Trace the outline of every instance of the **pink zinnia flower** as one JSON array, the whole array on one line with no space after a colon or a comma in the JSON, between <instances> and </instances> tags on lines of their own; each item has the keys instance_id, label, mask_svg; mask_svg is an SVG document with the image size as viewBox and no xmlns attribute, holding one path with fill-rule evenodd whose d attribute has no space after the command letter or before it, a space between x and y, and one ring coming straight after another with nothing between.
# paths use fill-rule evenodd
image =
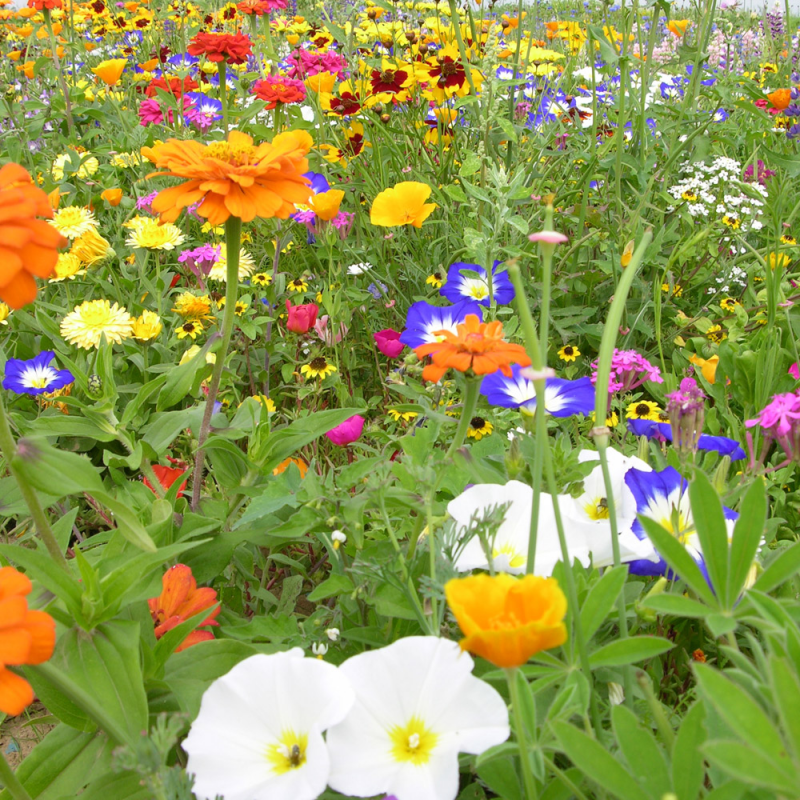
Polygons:
<instances>
[{"instance_id":1,"label":"pink zinnia flower","mask_svg":"<svg viewBox=\"0 0 800 800\"><path fill-rule=\"evenodd\" d=\"M335 445L340 446L347 446L359 439L363 431L365 420L361 415L355 415L326 433L327 438Z\"/></svg>"}]
</instances>

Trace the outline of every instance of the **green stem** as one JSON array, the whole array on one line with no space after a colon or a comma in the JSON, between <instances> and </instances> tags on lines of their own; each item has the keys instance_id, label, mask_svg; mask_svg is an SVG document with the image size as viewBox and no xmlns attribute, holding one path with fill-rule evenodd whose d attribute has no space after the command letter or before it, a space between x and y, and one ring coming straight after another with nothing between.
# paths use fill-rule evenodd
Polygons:
<instances>
[{"instance_id":1,"label":"green stem","mask_svg":"<svg viewBox=\"0 0 800 800\"><path fill-rule=\"evenodd\" d=\"M28 485L23 476L18 473L13 464L14 457L17 453L16 446L8 421L7 415L1 392L0 393L0 452L3 456L10 472L19 487L24 500L34 521L38 534L55 563L71 576L70 570L66 560L56 539L44 510L34 489Z\"/></svg>"},{"instance_id":2,"label":"green stem","mask_svg":"<svg viewBox=\"0 0 800 800\"><path fill-rule=\"evenodd\" d=\"M517 668L505 669L511 702L513 719L526 795L527 800L537 800L536 782L531 769L528 744L524 721L522 717L521 705L517 683Z\"/></svg>"},{"instance_id":3,"label":"green stem","mask_svg":"<svg viewBox=\"0 0 800 800\"><path fill-rule=\"evenodd\" d=\"M1 751L0 753L0 784L2 784L14 800L31 800L31 797L14 774Z\"/></svg>"},{"instance_id":4,"label":"green stem","mask_svg":"<svg viewBox=\"0 0 800 800\"><path fill-rule=\"evenodd\" d=\"M241 218L230 216L225 224L227 265L226 284L226 299L222 327L222 343L216 355L216 360L212 374L204 413L198 437L198 444L193 475L192 510L196 509L199 503L204 464L204 445L209 435L211 419L221 380L222 374L232 335L235 318L235 307L238 295L238 279L241 233Z\"/></svg>"},{"instance_id":5,"label":"green stem","mask_svg":"<svg viewBox=\"0 0 800 800\"><path fill-rule=\"evenodd\" d=\"M449 459L463 443L476 407L479 394L479 388L480 382L477 377L467 377L466 382L462 411L457 430L454 438L446 454L446 459Z\"/></svg>"},{"instance_id":6,"label":"green stem","mask_svg":"<svg viewBox=\"0 0 800 800\"><path fill-rule=\"evenodd\" d=\"M44 15L46 26L51 44L53 64L64 96L65 106L65 113L67 120L70 136L74 136L74 125L68 88L61 68L60 59L57 52L57 42L52 24L51 13L49 9L45 8Z\"/></svg>"},{"instance_id":7,"label":"green stem","mask_svg":"<svg viewBox=\"0 0 800 800\"><path fill-rule=\"evenodd\" d=\"M229 132L228 111L228 97L226 73L226 61L220 61L218 67L219 87L221 106L225 136L227 137Z\"/></svg>"},{"instance_id":8,"label":"green stem","mask_svg":"<svg viewBox=\"0 0 800 800\"><path fill-rule=\"evenodd\" d=\"M55 685L60 692L87 714L108 736L116 745L130 744L130 738L122 728L91 695L75 683L62 671L46 662L36 666L30 666L26 669Z\"/></svg>"},{"instance_id":9,"label":"green stem","mask_svg":"<svg viewBox=\"0 0 800 800\"><path fill-rule=\"evenodd\" d=\"M460 55L468 84L470 88L470 92L473 97L478 97L471 73L471 67L467 57L466 50L461 32L460 19L456 6L455 0L449 0L449 4L451 12L451 18L457 42ZM474 109L477 118L477 112Z\"/></svg>"}]
</instances>

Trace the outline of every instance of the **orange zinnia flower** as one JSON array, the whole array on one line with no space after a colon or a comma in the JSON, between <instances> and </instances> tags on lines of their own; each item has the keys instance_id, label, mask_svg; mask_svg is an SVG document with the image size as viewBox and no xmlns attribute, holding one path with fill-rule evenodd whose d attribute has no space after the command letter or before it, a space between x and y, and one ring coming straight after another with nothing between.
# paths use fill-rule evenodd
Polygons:
<instances>
[{"instance_id":1,"label":"orange zinnia flower","mask_svg":"<svg viewBox=\"0 0 800 800\"><path fill-rule=\"evenodd\" d=\"M497 321L483 324L475 314L468 314L463 323L457 324L457 334L444 330L433 332L441 341L420 345L414 350L418 357L432 356L432 363L424 368L422 378L436 383L450 367L465 373L471 368L476 375L490 374L500 370L504 375L511 376L510 364L515 363L527 367L531 363L523 346L506 342L503 338L502 322Z\"/></svg>"},{"instance_id":2,"label":"orange zinnia flower","mask_svg":"<svg viewBox=\"0 0 800 800\"><path fill-rule=\"evenodd\" d=\"M444 587L447 601L465 637L460 643L461 649L482 657L501 668L514 668L524 664L537 652L559 646L567 640L567 631L563 620L567 610L567 601L556 580L529 575L519 578L503 573L492 576L484 574L449 581Z\"/></svg>"},{"instance_id":3,"label":"orange zinnia flower","mask_svg":"<svg viewBox=\"0 0 800 800\"><path fill-rule=\"evenodd\" d=\"M210 587L198 588L190 568L182 563L170 568L162 578L162 594L157 598L148 599L148 604L155 626L155 635L158 640L167 632L183 622L217 603L217 592ZM181 644L175 652L183 650L201 641L210 640L215 638L210 631L195 630ZM220 610L218 606L199 627L218 625L215 619Z\"/></svg>"},{"instance_id":4,"label":"orange zinnia flower","mask_svg":"<svg viewBox=\"0 0 800 800\"><path fill-rule=\"evenodd\" d=\"M67 241L56 229L36 216L51 218L53 213L47 194L33 184L31 177L23 167L14 163L9 163L0 168L0 299L12 308L20 308L35 299L37 290L34 277L47 278L53 274L58 258L58 248L66 245Z\"/></svg>"},{"instance_id":5,"label":"orange zinnia flower","mask_svg":"<svg viewBox=\"0 0 800 800\"><path fill-rule=\"evenodd\" d=\"M310 135L303 131L292 131L280 134L271 142L254 146L252 138L238 131L232 131L227 140L206 145L192 140L182 141L171 139L163 144L142 148L142 154L159 167L167 170L153 175L167 175L190 179L185 183L162 191L152 203L153 209L160 213L162 222L175 222L183 208L202 200L196 212L216 227L233 215L248 223L257 217L286 219L296 211L294 203L307 203L311 193L307 179L302 176L308 169L307 155L313 143Z\"/></svg>"},{"instance_id":6,"label":"orange zinnia flower","mask_svg":"<svg viewBox=\"0 0 800 800\"><path fill-rule=\"evenodd\" d=\"M55 623L52 617L44 612L29 610L25 597L33 590L30 580L12 567L0 568L0 711L10 715L18 715L34 700L33 689L25 679L6 668L10 665L39 664L51 658L55 645Z\"/></svg>"}]
</instances>

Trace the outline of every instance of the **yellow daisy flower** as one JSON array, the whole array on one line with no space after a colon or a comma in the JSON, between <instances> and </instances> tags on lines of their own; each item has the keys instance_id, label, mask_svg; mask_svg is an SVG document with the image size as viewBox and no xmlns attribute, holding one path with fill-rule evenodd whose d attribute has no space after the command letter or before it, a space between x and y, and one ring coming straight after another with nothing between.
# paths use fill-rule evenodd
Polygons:
<instances>
[{"instance_id":1,"label":"yellow daisy flower","mask_svg":"<svg viewBox=\"0 0 800 800\"><path fill-rule=\"evenodd\" d=\"M190 336L192 340L196 339L198 335L204 331L204 327L201 321L197 319L190 319L179 326L176 332L179 339L183 339Z\"/></svg>"},{"instance_id":2,"label":"yellow daisy flower","mask_svg":"<svg viewBox=\"0 0 800 800\"><path fill-rule=\"evenodd\" d=\"M291 281L287 284L287 289L291 292L306 292L308 289L308 284L303 278L299 278Z\"/></svg>"},{"instance_id":3,"label":"yellow daisy flower","mask_svg":"<svg viewBox=\"0 0 800 800\"><path fill-rule=\"evenodd\" d=\"M720 325L711 325L706 332L706 337L713 342L718 343L727 338L727 334Z\"/></svg>"},{"instance_id":4,"label":"yellow daisy flower","mask_svg":"<svg viewBox=\"0 0 800 800\"><path fill-rule=\"evenodd\" d=\"M200 320L213 318L211 311L211 300L209 295L196 296L188 292L184 292L177 298L175 307L172 310L184 319L200 319Z\"/></svg>"},{"instance_id":5,"label":"yellow daisy flower","mask_svg":"<svg viewBox=\"0 0 800 800\"><path fill-rule=\"evenodd\" d=\"M581 354L580 350L576 347L571 345L566 345L557 351L560 359L566 362L571 362L576 360Z\"/></svg>"},{"instance_id":6,"label":"yellow daisy flower","mask_svg":"<svg viewBox=\"0 0 800 800\"><path fill-rule=\"evenodd\" d=\"M626 417L629 419L637 419L653 421L660 421L661 409L657 402L641 400L630 404L626 410Z\"/></svg>"},{"instance_id":7,"label":"yellow daisy flower","mask_svg":"<svg viewBox=\"0 0 800 800\"><path fill-rule=\"evenodd\" d=\"M103 336L111 343L119 343L132 336L132 320L128 311L116 303L112 304L107 300L95 300L82 303L63 319L60 326L60 333L65 340L83 349L98 348Z\"/></svg>"},{"instance_id":8,"label":"yellow daisy flower","mask_svg":"<svg viewBox=\"0 0 800 800\"><path fill-rule=\"evenodd\" d=\"M445 283L445 279L440 272L437 271L427 276L426 280L426 284L431 286L435 288L439 288Z\"/></svg>"},{"instance_id":9,"label":"yellow daisy flower","mask_svg":"<svg viewBox=\"0 0 800 800\"><path fill-rule=\"evenodd\" d=\"M400 421L401 419L405 422L409 422L418 417L418 412L410 411L406 412L402 412L397 409L391 408L387 410L387 414L395 421Z\"/></svg>"},{"instance_id":10,"label":"yellow daisy flower","mask_svg":"<svg viewBox=\"0 0 800 800\"><path fill-rule=\"evenodd\" d=\"M467 432L467 436L476 440L479 441L483 438L492 434L493 430L493 424L481 417L475 416L470 420L470 424Z\"/></svg>"},{"instance_id":11,"label":"yellow daisy flower","mask_svg":"<svg viewBox=\"0 0 800 800\"><path fill-rule=\"evenodd\" d=\"M252 275L250 281L251 285L257 286L261 286L265 287L271 285L272 281L272 276L268 274L263 272L259 272Z\"/></svg>"},{"instance_id":12,"label":"yellow daisy flower","mask_svg":"<svg viewBox=\"0 0 800 800\"><path fill-rule=\"evenodd\" d=\"M328 363L324 356L320 356L313 359L309 364L303 365L300 369L301 374L309 378L318 378L322 380L334 373L338 369L333 365Z\"/></svg>"},{"instance_id":13,"label":"yellow daisy flower","mask_svg":"<svg viewBox=\"0 0 800 800\"><path fill-rule=\"evenodd\" d=\"M68 206L55 213L49 223L65 237L71 240L79 237L90 230L96 229L98 223L92 211L87 208L79 206Z\"/></svg>"}]
</instances>

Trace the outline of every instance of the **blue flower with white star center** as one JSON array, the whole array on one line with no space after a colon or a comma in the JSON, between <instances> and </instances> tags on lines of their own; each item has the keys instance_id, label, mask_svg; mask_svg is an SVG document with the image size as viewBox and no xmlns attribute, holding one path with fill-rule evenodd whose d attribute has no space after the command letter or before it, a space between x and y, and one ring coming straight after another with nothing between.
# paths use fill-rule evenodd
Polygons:
<instances>
[{"instance_id":1,"label":"blue flower with white star center","mask_svg":"<svg viewBox=\"0 0 800 800\"><path fill-rule=\"evenodd\" d=\"M578 414L588 414L594 409L595 389L588 376L574 381L557 378L547 378L545 384L545 411L555 417L566 417ZM492 405L510 408L523 408L532 413L537 405L533 381L523 376L523 368L518 365L512 365L512 375L508 378L499 371L486 376L481 383L480 392L487 397L488 402Z\"/></svg>"},{"instance_id":2,"label":"blue flower with white star center","mask_svg":"<svg viewBox=\"0 0 800 800\"><path fill-rule=\"evenodd\" d=\"M698 449L716 451L722 456L728 456L734 461L746 458L746 454L739 442L733 439L726 437L701 434L698 441ZM629 430L636 436L646 436L649 440L659 435L668 442L672 441L671 424L642 419L633 420L629 419L627 422Z\"/></svg>"},{"instance_id":3,"label":"blue flower with white star center","mask_svg":"<svg viewBox=\"0 0 800 800\"><path fill-rule=\"evenodd\" d=\"M212 121L222 119L222 102L201 92L189 92L185 95L192 103L196 111L207 117Z\"/></svg>"},{"instance_id":4,"label":"blue flower with white star center","mask_svg":"<svg viewBox=\"0 0 800 800\"><path fill-rule=\"evenodd\" d=\"M701 546L693 520L688 491L688 483L672 466L663 470L647 472L637 469L630 469L625 476L625 482L635 498L637 514L654 520L680 541L706 575L706 571ZM656 560L641 559L629 563L630 574L647 575L666 575L670 570L662 557L658 556ZM731 537L733 522L738 518L738 514L727 507L722 507ZM632 526L633 533L642 541L647 537L638 517Z\"/></svg>"},{"instance_id":5,"label":"blue flower with white star center","mask_svg":"<svg viewBox=\"0 0 800 800\"><path fill-rule=\"evenodd\" d=\"M51 351L44 351L31 360L10 359L5 364L5 376L2 384L3 388L20 394L39 395L60 389L74 381L72 373L67 370L59 370L50 365L56 354Z\"/></svg>"},{"instance_id":6,"label":"blue flower with white star center","mask_svg":"<svg viewBox=\"0 0 800 800\"><path fill-rule=\"evenodd\" d=\"M501 261L495 261L492 270L492 290L490 294L487 271L478 265L462 262L454 262L449 268L446 283L440 290L440 294L455 304L465 299L475 300L483 306L488 308L491 304L490 299L491 294L496 305L506 305L514 299L515 291L510 279L505 269L498 271Z\"/></svg>"},{"instance_id":7,"label":"blue flower with white star center","mask_svg":"<svg viewBox=\"0 0 800 800\"><path fill-rule=\"evenodd\" d=\"M459 323L463 323L467 315L473 314L482 320L482 312L479 303L473 300L463 300L451 306L443 307L434 306L424 301L415 302L409 309L405 328L399 340L412 349L438 340L435 335L435 331L446 330L456 334L456 327Z\"/></svg>"}]
</instances>

